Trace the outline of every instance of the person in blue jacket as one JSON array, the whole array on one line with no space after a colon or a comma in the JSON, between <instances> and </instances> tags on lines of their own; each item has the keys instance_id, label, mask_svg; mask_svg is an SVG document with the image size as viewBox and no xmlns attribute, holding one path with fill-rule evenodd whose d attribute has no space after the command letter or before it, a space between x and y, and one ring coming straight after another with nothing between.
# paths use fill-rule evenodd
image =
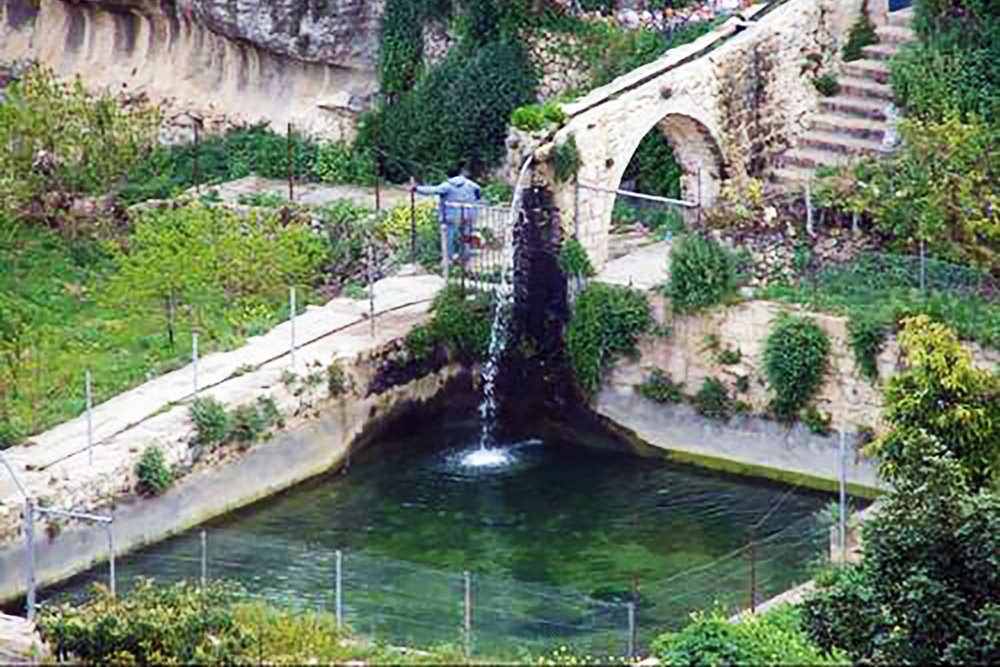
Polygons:
<instances>
[{"instance_id":1,"label":"person in blue jacket","mask_svg":"<svg viewBox=\"0 0 1000 667\"><path fill-rule=\"evenodd\" d=\"M473 205L481 200L481 188L476 182L464 176L458 166L447 169L447 180L436 186L426 185L417 185L411 179L411 188L421 195L437 195L440 199L439 213L441 222L447 227L447 242L450 261L460 255L463 262L468 258L468 249L459 237L468 234L474 220L476 211L467 205ZM466 229L461 229L464 222Z\"/></svg>"}]
</instances>

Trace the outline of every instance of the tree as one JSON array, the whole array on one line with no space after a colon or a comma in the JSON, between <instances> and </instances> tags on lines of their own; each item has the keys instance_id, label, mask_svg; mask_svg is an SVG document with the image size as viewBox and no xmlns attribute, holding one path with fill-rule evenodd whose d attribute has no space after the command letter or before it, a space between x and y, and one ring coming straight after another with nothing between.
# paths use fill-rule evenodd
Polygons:
<instances>
[{"instance_id":1,"label":"tree","mask_svg":"<svg viewBox=\"0 0 1000 667\"><path fill-rule=\"evenodd\" d=\"M873 443L869 452L881 458L881 474L892 483L904 478L919 478L939 448L956 460L970 488L975 490L989 484L1000 485L1000 375L974 367L970 353L962 348L954 331L923 316L905 319L899 339L907 370L889 380L885 387L885 420L890 429Z\"/></svg>"},{"instance_id":2,"label":"tree","mask_svg":"<svg viewBox=\"0 0 1000 667\"><path fill-rule=\"evenodd\" d=\"M890 429L875 442L874 451L882 456L880 471L894 486L875 515L863 528L863 561L819 580L818 592L804 604L803 617L812 637L824 648L843 647L855 661L883 663L959 662L988 664L1000 661L1000 500L996 487L998 395L996 374L975 369L951 330L922 316L905 321L900 340L908 368L886 385L884 417Z\"/></svg>"}]
</instances>

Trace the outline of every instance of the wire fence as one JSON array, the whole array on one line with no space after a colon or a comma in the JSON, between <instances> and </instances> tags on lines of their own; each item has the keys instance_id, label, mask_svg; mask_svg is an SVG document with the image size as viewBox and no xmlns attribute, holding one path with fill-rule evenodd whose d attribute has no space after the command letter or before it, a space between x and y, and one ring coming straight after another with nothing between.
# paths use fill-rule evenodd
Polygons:
<instances>
[{"instance_id":1,"label":"wire fence","mask_svg":"<svg viewBox=\"0 0 1000 667\"><path fill-rule=\"evenodd\" d=\"M690 613L717 605L730 614L754 606L806 580L813 567L829 559L830 529L812 516L768 533L749 534L746 546L658 581L634 581L632 589L601 599L572 590L479 573L449 572L360 551L331 549L328 545L260 536L220 529L191 532L116 561L117 591L126 594L143 577L162 582L223 580L238 583L247 596L287 610L325 612L356 632L397 645L413 646L460 645L471 655L511 658L546 654L563 646L580 655L620 656L640 654L658 634L685 626ZM89 581L105 582L107 573L97 569L61 587L41 591L39 607L84 599Z\"/></svg>"}]
</instances>

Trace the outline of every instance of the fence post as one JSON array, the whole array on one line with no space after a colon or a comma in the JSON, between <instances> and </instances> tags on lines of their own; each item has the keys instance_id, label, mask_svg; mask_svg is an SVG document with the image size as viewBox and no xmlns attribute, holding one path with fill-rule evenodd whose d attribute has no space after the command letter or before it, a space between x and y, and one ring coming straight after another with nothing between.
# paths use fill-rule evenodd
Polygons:
<instances>
[{"instance_id":1,"label":"fence post","mask_svg":"<svg viewBox=\"0 0 1000 667\"><path fill-rule=\"evenodd\" d=\"M207 530L202 530L200 534L200 547L201 583L203 590L207 583Z\"/></svg>"},{"instance_id":2,"label":"fence post","mask_svg":"<svg viewBox=\"0 0 1000 667\"><path fill-rule=\"evenodd\" d=\"M294 202L294 168L292 134L292 124L290 121L287 126L287 135L286 139L287 145L287 170L288 178L289 202Z\"/></svg>"},{"instance_id":3,"label":"fence post","mask_svg":"<svg viewBox=\"0 0 1000 667\"><path fill-rule=\"evenodd\" d=\"M109 553L109 587L112 598L116 598L116 562L115 547L113 533L113 520L106 523Z\"/></svg>"},{"instance_id":4,"label":"fence post","mask_svg":"<svg viewBox=\"0 0 1000 667\"><path fill-rule=\"evenodd\" d=\"M472 655L472 598L471 575L468 571L464 571L464 645L466 657Z\"/></svg>"},{"instance_id":5,"label":"fence post","mask_svg":"<svg viewBox=\"0 0 1000 667\"><path fill-rule=\"evenodd\" d=\"M807 179L805 185L805 199L807 218L807 232L810 237L814 237L815 235L813 209L811 195L811 179Z\"/></svg>"},{"instance_id":6,"label":"fence post","mask_svg":"<svg viewBox=\"0 0 1000 667\"><path fill-rule=\"evenodd\" d=\"M442 277L447 281L449 277L449 269L450 259L449 255L448 230L447 221L442 221L440 228L441 240L440 238L442 257Z\"/></svg>"},{"instance_id":7,"label":"fence post","mask_svg":"<svg viewBox=\"0 0 1000 667\"><path fill-rule=\"evenodd\" d=\"M845 565L847 560L846 531L847 512L846 493L847 482L846 477L847 458L846 435L842 430L840 436L840 455L839 496L839 519L838 536L841 555L841 565Z\"/></svg>"},{"instance_id":8,"label":"fence post","mask_svg":"<svg viewBox=\"0 0 1000 667\"><path fill-rule=\"evenodd\" d=\"M88 368L85 372L85 390L86 412L87 434L87 443L89 464L93 465L93 413L92 377L91 372Z\"/></svg>"},{"instance_id":9,"label":"fence post","mask_svg":"<svg viewBox=\"0 0 1000 667\"><path fill-rule=\"evenodd\" d=\"M750 608L752 613L756 613L756 568L755 533L751 528L749 548L750 570L750 580L749 584L750 588Z\"/></svg>"},{"instance_id":10,"label":"fence post","mask_svg":"<svg viewBox=\"0 0 1000 667\"><path fill-rule=\"evenodd\" d=\"M198 367L199 355L199 334L196 332L192 332L192 359L193 381L193 392L195 396L197 396L199 389Z\"/></svg>"},{"instance_id":11,"label":"fence post","mask_svg":"<svg viewBox=\"0 0 1000 667\"><path fill-rule=\"evenodd\" d=\"M25 533L27 552L27 569L28 587L26 604L27 606L27 617L29 621L33 621L35 616L36 596L35 565L34 540L34 510L32 500L29 498L25 500Z\"/></svg>"},{"instance_id":12,"label":"fence post","mask_svg":"<svg viewBox=\"0 0 1000 667\"><path fill-rule=\"evenodd\" d=\"M335 553L335 610L336 624L338 628L343 627L343 612L342 563L342 551L338 549Z\"/></svg>"},{"instance_id":13,"label":"fence post","mask_svg":"<svg viewBox=\"0 0 1000 667\"><path fill-rule=\"evenodd\" d=\"M417 261L417 240L416 223L415 200L416 191L411 188L410 195L410 234L411 256L411 263L415 264Z\"/></svg>"},{"instance_id":14,"label":"fence post","mask_svg":"<svg viewBox=\"0 0 1000 667\"><path fill-rule=\"evenodd\" d=\"M635 656L636 641L637 635L635 602L630 602L627 604L628 616L628 630L627 651L627 655L630 659Z\"/></svg>"},{"instance_id":15,"label":"fence post","mask_svg":"<svg viewBox=\"0 0 1000 667\"><path fill-rule=\"evenodd\" d=\"M289 294L291 339L290 344L290 356L291 366L294 370L295 364L296 340L296 292L294 287L289 287Z\"/></svg>"},{"instance_id":16,"label":"fence post","mask_svg":"<svg viewBox=\"0 0 1000 667\"><path fill-rule=\"evenodd\" d=\"M375 297L374 292L374 244L370 233L367 237L367 266L368 288L370 331L372 338L376 337Z\"/></svg>"}]
</instances>

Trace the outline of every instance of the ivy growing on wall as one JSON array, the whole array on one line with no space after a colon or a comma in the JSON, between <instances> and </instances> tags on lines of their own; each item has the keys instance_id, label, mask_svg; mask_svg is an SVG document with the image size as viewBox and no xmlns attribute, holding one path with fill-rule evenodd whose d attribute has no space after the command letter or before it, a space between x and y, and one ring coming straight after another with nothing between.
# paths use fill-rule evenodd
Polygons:
<instances>
[{"instance_id":1,"label":"ivy growing on wall","mask_svg":"<svg viewBox=\"0 0 1000 667\"><path fill-rule=\"evenodd\" d=\"M814 320L782 313L774 322L766 344L764 361L768 382L776 395L771 404L771 411L780 419L793 420L813 398L822 386L827 367L830 344L829 336Z\"/></svg>"}]
</instances>

